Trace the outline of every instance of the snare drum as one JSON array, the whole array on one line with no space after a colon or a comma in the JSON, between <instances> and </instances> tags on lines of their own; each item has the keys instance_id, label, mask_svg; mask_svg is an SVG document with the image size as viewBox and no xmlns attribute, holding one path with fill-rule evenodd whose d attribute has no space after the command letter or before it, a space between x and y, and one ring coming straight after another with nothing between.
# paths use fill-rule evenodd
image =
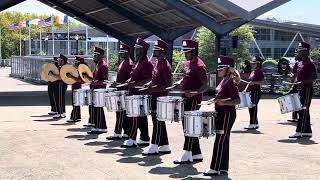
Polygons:
<instances>
[{"instance_id":1,"label":"snare drum","mask_svg":"<svg viewBox=\"0 0 320 180\"><path fill-rule=\"evenodd\" d=\"M92 90L90 89L85 89L85 95L86 93L85 100L85 104L88 105L92 105L92 97L93 99L92 95L93 97Z\"/></svg>"},{"instance_id":2,"label":"snare drum","mask_svg":"<svg viewBox=\"0 0 320 180\"><path fill-rule=\"evenodd\" d=\"M76 106L81 106L86 105L86 89L75 89L73 92L73 105Z\"/></svg>"},{"instance_id":3,"label":"snare drum","mask_svg":"<svg viewBox=\"0 0 320 180\"><path fill-rule=\"evenodd\" d=\"M128 94L128 92L126 91L116 91L114 92L110 92L106 94L106 105L107 111L112 112L124 111L126 106L125 105L125 98Z\"/></svg>"},{"instance_id":4,"label":"snare drum","mask_svg":"<svg viewBox=\"0 0 320 180\"><path fill-rule=\"evenodd\" d=\"M298 93L292 93L294 94L290 94L277 98L278 101L280 106L280 110L282 114L298 111L302 109L302 105L300 101L300 97Z\"/></svg>"},{"instance_id":5,"label":"snare drum","mask_svg":"<svg viewBox=\"0 0 320 180\"><path fill-rule=\"evenodd\" d=\"M94 108L95 107L102 107L106 106L106 94L109 92L115 91L117 89L113 88L108 88L104 89L95 89L93 90L93 94L92 99Z\"/></svg>"},{"instance_id":6,"label":"snare drum","mask_svg":"<svg viewBox=\"0 0 320 180\"><path fill-rule=\"evenodd\" d=\"M183 98L181 97L169 96L165 96L163 97L158 97L157 100L157 120L160 121L173 121L178 122L182 120L184 111L184 107Z\"/></svg>"},{"instance_id":7,"label":"snare drum","mask_svg":"<svg viewBox=\"0 0 320 180\"><path fill-rule=\"evenodd\" d=\"M239 92L240 102L240 104L236 106L238 108L236 109L247 108L252 108L253 106L252 102L251 101L251 97L250 92Z\"/></svg>"},{"instance_id":8,"label":"snare drum","mask_svg":"<svg viewBox=\"0 0 320 180\"><path fill-rule=\"evenodd\" d=\"M204 137L213 136L215 133L215 120L216 112L210 111L211 112L195 111L186 111L184 114L184 134L189 137Z\"/></svg>"},{"instance_id":9,"label":"snare drum","mask_svg":"<svg viewBox=\"0 0 320 180\"><path fill-rule=\"evenodd\" d=\"M150 114L151 106L151 100L150 95L135 95L131 96L127 96L125 99L126 105L126 111L127 117L137 117L146 116Z\"/></svg>"}]
</instances>

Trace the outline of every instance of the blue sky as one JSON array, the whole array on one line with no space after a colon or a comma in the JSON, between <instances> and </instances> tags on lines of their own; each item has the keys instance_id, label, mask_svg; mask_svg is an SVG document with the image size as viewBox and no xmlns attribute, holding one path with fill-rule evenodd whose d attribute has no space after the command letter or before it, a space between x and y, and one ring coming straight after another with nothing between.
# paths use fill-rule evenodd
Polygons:
<instances>
[{"instance_id":1,"label":"blue sky","mask_svg":"<svg viewBox=\"0 0 320 180\"><path fill-rule=\"evenodd\" d=\"M261 16L262 18L266 17L271 16L285 20L292 20L294 21L320 25L320 20L319 16L320 16L319 10L320 6L320 0L291 0L291 1ZM53 14L63 16L63 14L35 0L28 0L7 10L8 11L13 11L28 12L32 13L52 15Z\"/></svg>"}]
</instances>

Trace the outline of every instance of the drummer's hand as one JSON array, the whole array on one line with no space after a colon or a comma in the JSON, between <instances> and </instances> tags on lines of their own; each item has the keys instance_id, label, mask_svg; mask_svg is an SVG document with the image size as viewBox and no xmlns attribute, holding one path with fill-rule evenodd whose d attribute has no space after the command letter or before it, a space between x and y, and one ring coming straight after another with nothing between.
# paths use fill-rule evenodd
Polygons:
<instances>
[{"instance_id":1,"label":"drummer's hand","mask_svg":"<svg viewBox=\"0 0 320 180\"><path fill-rule=\"evenodd\" d=\"M249 85L253 85L255 84L251 81L250 80Z\"/></svg>"},{"instance_id":2,"label":"drummer's hand","mask_svg":"<svg viewBox=\"0 0 320 180\"><path fill-rule=\"evenodd\" d=\"M117 85L118 84L114 81L110 86L110 87L115 88Z\"/></svg>"},{"instance_id":3,"label":"drummer's hand","mask_svg":"<svg viewBox=\"0 0 320 180\"><path fill-rule=\"evenodd\" d=\"M54 72L50 71L49 70L48 75L53 75L53 73Z\"/></svg>"},{"instance_id":4,"label":"drummer's hand","mask_svg":"<svg viewBox=\"0 0 320 180\"><path fill-rule=\"evenodd\" d=\"M224 101L221 101L221 99L216 99L215 102L216 104L221 106L224 105Z\"/></svg>"},{"instance_id":5,"label":"drummer's hand","mask_svg":"<svg viewBox=\"0 0 320 180\"><path fill-rule=\"evenodd\" d=\"M196 91L186 91L185 94L186 97L190 98L194 96L200 94Z\"/></svg>"},{"instance_id":6,"label":"drummer's hand","mask_svg":"<svg viewBox=\"0 0 320 180\"><path fill-rule=\"evenodd\" d=\"M70 78L74 77L69 73L68 73L65 75L69 78Z\"/></svg>"}]
</instances>

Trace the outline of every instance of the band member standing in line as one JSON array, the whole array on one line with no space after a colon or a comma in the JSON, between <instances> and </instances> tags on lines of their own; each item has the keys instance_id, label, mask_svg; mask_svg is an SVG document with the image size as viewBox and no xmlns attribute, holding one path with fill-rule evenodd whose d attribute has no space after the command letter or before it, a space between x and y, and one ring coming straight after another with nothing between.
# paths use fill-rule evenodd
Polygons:
<instances>
[{"instance_id":1,"label":"band member standing in line","mask_svg":"<svg viewBox=\"0 0 320 180\"><path fill-rule=\"evenodd\" d=\"M122 62L120 64L117 71L117 77L116 82L115 82L111 85L112 89L118 85L123 84L130 78L130 74L132 70L133 66L133 62L130 57L130 48L131 47L126 44L122 43L120 45L119 56ZM127 139L129 138L128 133L129 127L129 123L126 115L126 111L119 111L121 112L116 112L116 123L114 132L113 136L108 137L105 139L110 140L116 140ZM116 89L119 91L122 90L127 90L127 87L121 87ZM125 134L121 135L123 129Z\"/></svg>"},{"instance_id":2,"label":"band member standing in line","mask_svg":"<svg viewBox=\"0 0 320 180\"><path fill-rule=\"evenodd\" d=\"M316 68L312 59L309 57L310 53L310 46L308 43L304 42L300 42L298 46L297 51L298 51L297 58L301 60L298 64L296 82L301 90L299 91L300 101L302 105L302 110L299 111L299 117L297 126L295 134L289 137L290 138L298 138L305 137L309 138L312 137L312 131L310 121L310 107L313 94L313 83L316 79L317 77Z\"/></svg>"},{"instance_id":3,"label":"band member standing in line","mask_svg":"<svg viewBox=\"0 0 320 180\"><path fill-rule=\"evenodd\" d=\"M250 84L249 85L250 94L251 96L252 108L249 108L250 119L250 123L248 127L244 129L257 129L259 128L258 121L258 115L257 117L258 111L258 104L261 97L261 85L264 85L266 82L263 72L261 68L262 68L263 59L261 57L255 56L252 61L251 63L252 67L252 71L249 77Z\"/></svg>"},{"instance_id":4,"label":"band member standing in line","mask_svg":"<svg viewBox=\"0 0 320 180\"><path fill-rule=\"evenodd\" d=\"M147 56L147 52L150 45L141 38L137 38L135 46L135 65L131 73L130 78L126 83L120 86L129 86L129 93L131 94L138 95L142 93L134 87L138 86L142 86L148 82L150 82L152 78L153 65ZM133 147L137 147L137 143L140 146L148 146L149 144L150 138L148 134L148 121L147 116L142 116L144 117L130 118L128 116L128 121L130 122L129 129L129 139L125 141L121 147L128 148ZM140 130L140 139L136 142L137 131L138 127Z\"/></svg>"},{"instance_id":5,"label":"band member standing in line","mask_svg":"<svg viewBox=\"0 0 320 180\"><path fill-rule=\"evenodd\" d=\"M175 83L175 85L182 85L182 89L184 92L185 101L184 102L184 110L187 111L199 110L202 99L203 92L207 89L207 80L208 82L206 71L206 67L204 63L198 56L198 43L195 41L187 39L182 41L182 48L185 55L186 60L183 65L183 79ZM179 159L174 161L174 164L185 164L190 163L194 161L198 162L203 160L203 156L202 156L198 137L191 137L185 136L185 140L182 154ZM183 120L183 125L185 123Z\"/></svg>"},{"instance_id":6,"label":"band member standing in line","mask_svg":"<svg viewBox=\"0 0 320 180\"><path fill-rule=\"evenodd\" d=\"M51 112L47 113L50 115L56 115L57 113L57 104L55 100L54 93L54 83L55 83L57 82L52 82L48 81L48 92L51 109ZM58 57L57 59L57 57L53 57L52 64L55 64L58 68L57 62Z\"/></svg>"},{"instance_id":7,"label":"band member standing in line","mask_svg":"<svg viewBox=\"0 0 320 180\"><path fill-rule=\"evenodd\" d=\"M152 94L151 104L151 108L152 112L151 112L153 124L152 138L150 146L145 149L142 154L145 155L155 155L159 153L166 154L170 153L171 151L169 146L166 125L164 121L157 121L157 97L168 96L168 90L165 89L170 86L171 86L172 82L172 72L171 65L165 57L169 49L168 45L165 41L161 40L156 40L153 51L153 56L157 58L157 62L154 67L153 74L151 82L147 84L148 91Z\"/></svg>"},{"instance_id":8,"label":"band member standing in line","mask_svg":"<svg viewBox=\"0 0 320 180\"><path fill-rule=\"evenodd\" d=\"M83 81L82 82L81 78L76 78L71 75L72 74L67 74L67 77L72 78L77 82L73 84L72 85L72 103L73 109L71 113L71 116L69 120L66 121L69 122L77 122L81 121L81 110L80 106L74 106L73 101L73 94L75 90L80 89L81 89ZM84 62L84 58L79 56L76 56L75 58L75 62L74 66L78 69L78 67L81 63L82 64L88 65Z\"/></svg>"},{"instance_id":9,"label":"band member standing in line","mask_svg":"<svg viewBox=\"0 0 320 180\"><path fill-rule=\"evenodd\" d=\"M295 58L296 62L292 69L292 73L290 75L292 79L291 83L292 82L293 84L297 76L297 72L299 61L300 63L300 58L298 58L298 51L299 50L295 49ZM290 122L298 122L298 113L299 112L296 111L292 112L292 120L287 120ZM297 85L293 85L292 90L291 88L290 93L298 93L298 89Z\"/></svg>"},{"instance_id":10,"label":"band member standing in line","mask_svg":"<svg viewBox=\"0 0 320 180\"><path fill-rule=\"evenodd\" d=\"M67 117L65 115L66 110L65 105L65 95L67 88L67 84L62 81L60 77L60 75L52 74L55 76L59 79L54 84L54 92L55 102L57 102L57 114L53 116L54 119L58 119ZM60 72L61 67L69 62L66 61L68 61L67 57L62 54L61 53L57 59L58 61L57 63L59 71Z\"/></svg>"},{"instance_id":11,"label":"band member standing in line","mask_svg":"<svg viewBox=\"0 0 320 180\"><path fill-rule=\"evenodd\" d=\"M240 104L240 99L237 85L240 81L240 76L238 72L234 68L235 63L233 59L229 57L225 56L219 56L218 63L218 67L217 71L218 77L223 78L219 85L216 88L216 97L210 101L215 101L215 109L217 113L216 128L216 136L213 151L212 159L210 167L208 171L203 174L206 176L214 176L219 175L224 173L228 173L229 165L229 146L230 134L231 130L236 118L236 111L235 106Z\"/></svg>"},{"instance_id":12,"label":"band member standing in line","mask_svg":"<svg viewBox=\"0 0 320 180\"><path fill-rule=\"evenodd\" d=\"M104 61L104 57L105 51L99 47L95 47L94 50L94 55L93 60L95 64L95 69L93 73L93 78L91 78L86 75L83 75L87 78L91 80L90 89L94 90L95 89L105 89L106 87L105 80L108 80L108 66L106 62ZM87 132L89 134L98 134L105 133L107 132L107 128L105 116L103 107L95 107L92 105L93 106L89 106L89 121L90 125L94 125L94 128Z\"/></svg>"}]
</instances>

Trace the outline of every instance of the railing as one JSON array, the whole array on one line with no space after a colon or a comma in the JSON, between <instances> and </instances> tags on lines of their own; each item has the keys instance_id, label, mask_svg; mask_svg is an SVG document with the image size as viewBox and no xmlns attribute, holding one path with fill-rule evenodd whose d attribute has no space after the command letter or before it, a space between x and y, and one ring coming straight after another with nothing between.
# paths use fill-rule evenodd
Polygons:
<instances>
[{"instance_id":1,"label":"railing","mask_svg":"<svg viewBox=\"0 0 320 180\"><path fill-rule=\"evenodd\" d=\"M0 59L0 67L10 67L11 65L11 59Z\"/></svg>"},{"instance_id":2,"label":"railing","mask_svg":"<svg viewBox=\"0 0 320 180\"><path fill-rule=\"evenodd\" d=\"M11 76L18 78L23 79L30 82L45 84L46 82L40 80L40 69L42 64L51 62L53 58L52 56L28 56L22 57L18 56L14 56L10 62L12 67L11 70ZM288 91L290 87L284 84L283 85L283 81L290 81L290 79L287 79L280 76L269 74L265 74L267 83L261 88L264 93L272 94L277 93L275 94L280 94ZM208 91L211 92L215 89L216 85L219 81L219 79L217 80L216 74L209 73L208 76ZM315 95L320 95L320 80L316 80L315 87L314 89ZM182 73L173 73L173 83L181 79L183 75ZM93 70L94 66L92 59L92 57L85 57L85 60L91 69ZM115 81L117 73L113 71L109 71L109 81ZM243 79L248 79L249 74L240 74ZM238 86L240 91L244 89L245 85L243 83ZM69 57L69 63L74 63L74 57ZM320 75L317 76L320 77Z\"/></svg>"}]
</instances>

